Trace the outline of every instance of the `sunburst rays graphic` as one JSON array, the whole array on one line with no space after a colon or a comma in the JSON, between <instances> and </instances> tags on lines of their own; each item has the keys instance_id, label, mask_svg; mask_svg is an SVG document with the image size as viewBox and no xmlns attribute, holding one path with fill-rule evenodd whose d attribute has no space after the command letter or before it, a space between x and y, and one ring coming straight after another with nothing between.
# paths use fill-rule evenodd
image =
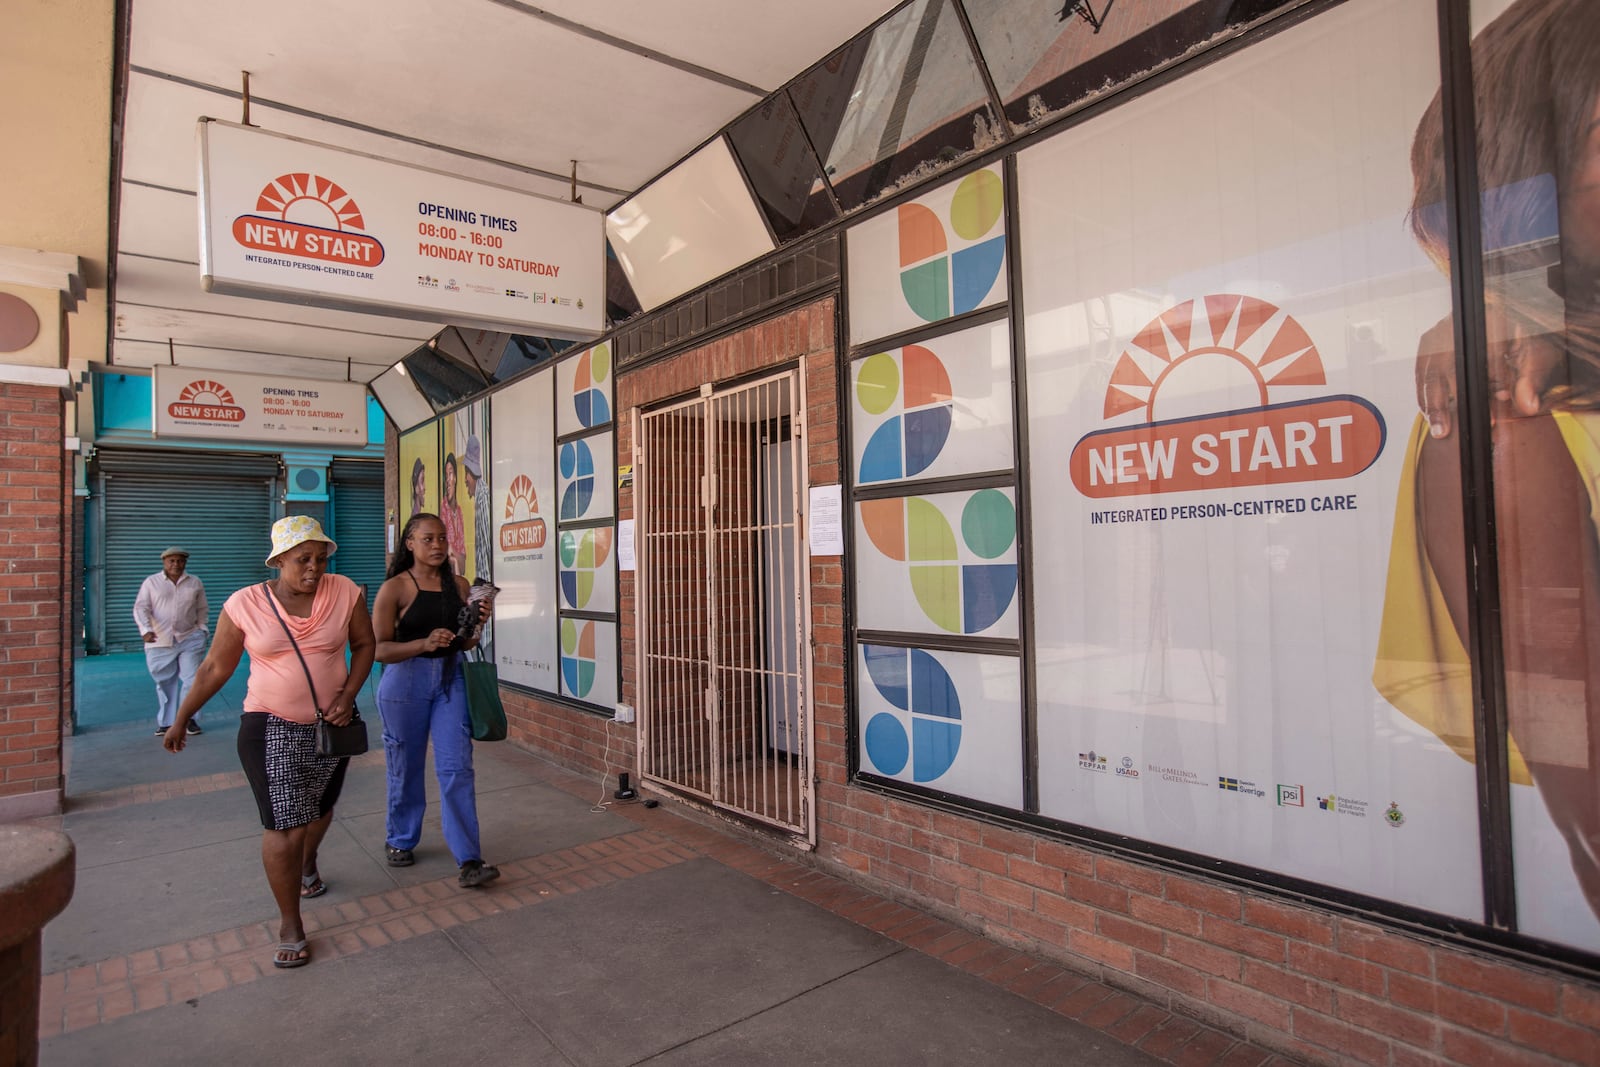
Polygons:
<instances>
[{"instance_id":1,"label":"sunburst rays graphic","mask_svg":"<svg viewBox=\"0 0 1600 1067\"><path fill-rule=\"evenodd\" d=\"M522 515L526 518L536 518L539 510L537 496L531 479L526 474L519 474L513 480L508 488L504 518L508 520L517 518L519 510L518 505L522 505Z\"/></svg>"},{"instance_id":2,"label":"sunburst rays graphic","mask_svg":"<svg viewBox=\"0 0 1600 1067\"><path fill-rule=\"evenodd\" d=\"M267 184L260 193L256 207L257 212L275 212L286 221L294 221L322 225L331 217L336 224L331 228L342 230L348 228L365 229L361 210L349 194L333 181L311 173L289 173L280 176ZM291 213L305 217L291 218Z\"/></svg>"},{"instance_id":3,"label":"sunburst rays graphic","mask_svg":"<svg viewBox=\"0 0 1600 1067\"><path fill-rule=\"evenodd\" d=\"M225 406L234 406L235 401L226 385L211 380L192 381L180 391L179 401L183 403L204 402L208 399L218 405Z\"/></svg>"},{"instance_id":4,"label":"sunburst rays graphic","mask_svg":"<svg viewBox=\"0 0 1600 1067\"><path fill-rule=\"evenodd\" d=\"M1168 388L1168 401L1175 403L1193 386L1207 383L1214 390L1218 383L1254 386L1261 407L1268 404L1270 387L1319 386L1327 382L1320 354L1299 322L1275 305L1257 298L1235 294L1213 294L1171 307L1141 329L1122 353L1113 370L1106 392L1103 417L1107 419L1143 408L1146 422L1158 422L1157 403L1164 386ZM1161 418L1190 413L1163 410Z\"/></svg>"}]
</instances>

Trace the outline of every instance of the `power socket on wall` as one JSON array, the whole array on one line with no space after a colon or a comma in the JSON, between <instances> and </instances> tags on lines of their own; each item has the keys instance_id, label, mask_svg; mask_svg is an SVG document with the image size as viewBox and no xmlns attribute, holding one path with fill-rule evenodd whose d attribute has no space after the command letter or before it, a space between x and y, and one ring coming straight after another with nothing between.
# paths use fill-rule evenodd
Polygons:
<instances>
[{"instance_id":1,"label":"power socket on wall","mask_svg":"<svg viewBox=\"0 0 1600 1067\"><path fill-rule=\"evenodd\" d=\"M619 702L615 707L613 721L621 723L632 723L634 720L634 710L631 705Z\"/></svg>"}]
</instances>

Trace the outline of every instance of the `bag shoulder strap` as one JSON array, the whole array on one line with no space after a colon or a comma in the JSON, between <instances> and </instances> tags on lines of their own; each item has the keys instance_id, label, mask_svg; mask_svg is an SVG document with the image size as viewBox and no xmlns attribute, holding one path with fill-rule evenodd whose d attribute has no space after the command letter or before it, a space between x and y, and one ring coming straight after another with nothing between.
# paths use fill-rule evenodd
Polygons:
<instances>
[{"instance_id":1,"label":"bag shoulder strap","mask_svg":"<svg viewBox=\"0 0 1600 1067\"><path fill-rule=\"evenodd\" d=\"M319 721L323 718L323 712L316 694L311 673L294 637L280 611L268 582L263 582L261 586L262 591L290 642L292 647L304 670L311 693L316 716Z\"/></svg>"}]
</instances>

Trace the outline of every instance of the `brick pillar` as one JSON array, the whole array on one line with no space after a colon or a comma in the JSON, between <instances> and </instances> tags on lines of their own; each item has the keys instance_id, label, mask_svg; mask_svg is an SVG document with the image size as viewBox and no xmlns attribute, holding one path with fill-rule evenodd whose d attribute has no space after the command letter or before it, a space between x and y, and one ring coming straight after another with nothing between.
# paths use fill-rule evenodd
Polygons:
<instances>
[{"instance_id":1,"label":"brick pillar","mask_svg":"<svg viewBox=\"0 0 1600 1067\"><path fill-rule=\"evenodd\" d=\"M62 833L26 827L0 828L0 1064L33 1067L37 1063L42 931L45 924L64 909L71 898L75 883L75 849L70 839Z\"/></svg>"},{"instance_id":2,"label":"brick pillar","mask_svg":"<svg viewBox=\"0 0 1600 1067\"><path fill-rule=\"evenodd\" d=\"M65 403L60 388L0 381L0 438L7 460L0 468L0 645L5 649L0 661L0 822L60 812L64 790L63 723L70 720L71 646L68 640L71 612L72 554L68 545L72 502L70 458L64 450Z\"/></svg>"}]
</instances>

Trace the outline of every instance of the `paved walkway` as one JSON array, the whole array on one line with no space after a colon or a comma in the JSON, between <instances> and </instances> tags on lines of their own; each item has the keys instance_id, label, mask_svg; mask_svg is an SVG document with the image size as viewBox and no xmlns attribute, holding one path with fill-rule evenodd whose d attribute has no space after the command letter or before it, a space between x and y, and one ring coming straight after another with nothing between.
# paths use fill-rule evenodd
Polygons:
<instances>
[{"instance_id":1,"label":"paved walkway","mask_svg":"<svg viewBox=\"0 0 1600 1067\"><path fill-rule=\"evenodd\" d=\"M381 752L355 760L320 862L331 891L306 909L313 964L290 972L270 967L275 918L259 862L259 829L222 715L179 756L163 752L140 711L137 718L94 727L71 741L68 812L44 823L66 829L79 849L74 902L45 931L40 1054L43 1065L497 1062L504 1065L781 1064L858 1061L885 1064L1284 1065L1265 1050L821 873L797 859L663 806L610 802L605 783L576 775L508 743L477 746L478 792L485 850L505 875L487 891L462 891L440 840L434 790L416 867L396 869L383 864L384 775Z\"/></svg>"}]
</instances>

